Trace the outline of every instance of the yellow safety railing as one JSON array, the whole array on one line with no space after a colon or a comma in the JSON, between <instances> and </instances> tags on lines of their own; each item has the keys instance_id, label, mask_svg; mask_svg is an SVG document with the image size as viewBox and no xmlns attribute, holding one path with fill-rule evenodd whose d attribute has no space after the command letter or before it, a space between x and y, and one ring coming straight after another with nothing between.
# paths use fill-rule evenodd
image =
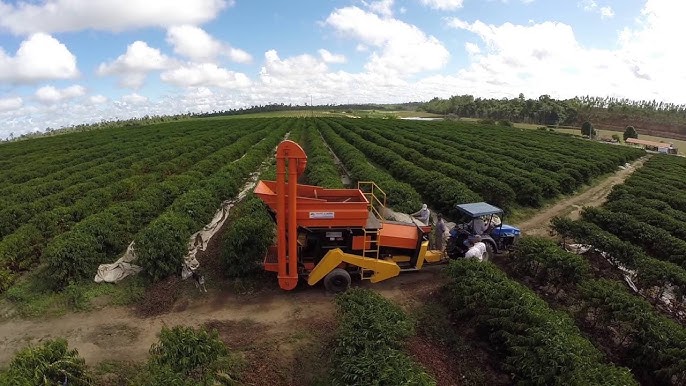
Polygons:
<instances>
[{"instance_id":1,"label":"yellow safety railing","mask_svg":"<svg viewBox=\"0 0 686 386\"><path fill-rule=\"evenodd\" d=\"M369 203L369 208L382 223L384 219L382 212L386 205L386 193L373 182L371 181L358 181L358 189L362 192Z\"/></svg>"}]
</instances>

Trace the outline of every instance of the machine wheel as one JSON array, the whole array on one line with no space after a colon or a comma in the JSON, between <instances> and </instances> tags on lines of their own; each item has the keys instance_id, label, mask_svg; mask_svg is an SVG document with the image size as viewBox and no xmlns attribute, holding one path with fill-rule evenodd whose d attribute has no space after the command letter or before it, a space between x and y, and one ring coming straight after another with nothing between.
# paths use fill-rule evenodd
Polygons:
<instances>
[{"instance_id":1,"label":"machine wheel","mask_svg":"<svg viewBox=\"0 0 686 386\"><path fill-rule=\"evenodd\" d=\"M485 243L486 247L486 252L484 256L484 261L492 261L492 259L494 255L494 251L493 247L489 242Z\"/></svg>"},{"instance_id":2,"label":"machine wheel","mask_svg":"<svg viewBox=\"0 0 686 386\"><path fill-rule=\"evenodd\" d=\"M351 281L351 277L349 273L345 270L341 268L336 268L329 273L324 279L324 285L326 290L334 293L338 293L346 291L350 287Z\"/></svg>"}]
</instances>

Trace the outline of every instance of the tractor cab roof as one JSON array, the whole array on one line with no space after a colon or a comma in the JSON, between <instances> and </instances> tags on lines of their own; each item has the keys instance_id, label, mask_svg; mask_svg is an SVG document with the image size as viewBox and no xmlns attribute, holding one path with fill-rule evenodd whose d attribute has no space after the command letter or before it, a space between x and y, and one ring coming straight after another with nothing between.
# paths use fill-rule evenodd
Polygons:
<instances>
[{"instance_id":1,"label":"tractor cab roof","mask_svg":"<svg viewBox=\"0 0 686 386\"><path fill-rule=\"evenodd\" d=\"M477 202L479 203L457 204L455 207L461 212L473 218L494 214L502 214L503 210L499 208L485 202Z\"/></svg>"}]
</instances>

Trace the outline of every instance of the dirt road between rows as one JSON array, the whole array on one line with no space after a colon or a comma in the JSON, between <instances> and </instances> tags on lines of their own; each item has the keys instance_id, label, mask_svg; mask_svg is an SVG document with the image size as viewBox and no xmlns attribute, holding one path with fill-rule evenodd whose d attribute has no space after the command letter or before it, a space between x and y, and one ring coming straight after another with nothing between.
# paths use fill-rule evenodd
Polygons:
<instances>
[{"instance_id":1,"label":"dirt road between rows","mask_svg":"<svg viewBox=\"0 0 686 386\"><path fill-rule=\"evenodd\" d=\"M306 328L312 320L330 321L334 318L335 308L332 295L319 286L294 290L288 292L272 287L251 295L238 295L222 290L212 288L212 283L208 283L208 293L198 293L197 297L179 299L170 312L152 317L139 317L133 307L106 307L97 311L73 313L54 318L30 320L22 319L11 319L0 323L0 367L7 365L16 351L31 343L36 344L47 339L62 337L68 340L70 347L76 348L89 364L95 364L105 360L121 360L142 361L147 358L149 348L157 339L157 335L163 326L217 324L236 327L232 334L242 339L253 333L250 327L259 326L259 339L272 335L285 338L302 328ZM437 266L419 272L406 274L386 282L375 284L364 282L360 286L373 288L377 291L401 304L410 300L409 294L425 291L427 286L434 287L440 285L437 281L441 267ZM193 287L192 283L182 282L179 284ZM333 331L335 325L323 327Z\"/></svg>"},{"instance_id":2,"label":"dirt road between rows","mask_svg":"<svg viewBox=\"0 0 686 386\"><path fill-rule=\"evenodd\" d=\"M574 219L579 217L582 207L586 206L591 207L596 207L602 205L615 185L623 183L631 174L642 166L649 156L645 156L630 164L629 167L620 170L614 174L596 184L580 194L569 197L557 202L548 208L544 208L533 217L522 222L517 225L525 235L545 236L549 235L549 223L552 218L558 216L565 216Z\"/></svg>"}]
</instances>

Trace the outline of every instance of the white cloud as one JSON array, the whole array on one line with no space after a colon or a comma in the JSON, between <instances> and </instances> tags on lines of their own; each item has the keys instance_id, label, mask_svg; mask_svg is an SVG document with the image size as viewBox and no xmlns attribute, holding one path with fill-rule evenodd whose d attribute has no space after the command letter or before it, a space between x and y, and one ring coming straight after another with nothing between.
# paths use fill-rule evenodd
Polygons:
<instances>
[{"instance_id":1,"label":"white cloud","mask_svg":"<svg viewBox=\"0 0 686 386\"><path fill-rule=\"evenodd\" d=\"M74 98L85 95L86 89L82 86L78 85L74 85L69 87L61 89L57 89L52 86L45 86L38 89L35 94L36 98L42 103L51 104Z\"/></svg>"},{"instance_id":2,"label":"white cloud","mask_svg":"<svg viewBox=\"0 0 686 386\"><path fill-rule=\"evenodd\" d=\"M594 11L598 6L595 0L583 0L578 4L586 11Z\"/></svg>"},{"instance_id":3,"label":"white cloud","mask_svg":"<svg viewBox=\"0 0 686 386\"><path fill-rule=\"evenodd\" d=\"M265 53L265 63L260 72L262 79L267 83L274 79L286 77L290 79L298 79L303 80L318 74L324 74L327 70L326 63L318 61L315 57L306 54L293 57L282 60L280 59L276 50L270 50Z\"/></svg>"},{"instance_id":4,"label":"white cloud","mask_svg":"<svg viewBox=\"0 0 686 386\"><path fill-rule=\"evenodd\" d=\"M394 0L380 0L378 1L373 1L369 3L363 2L371 12L373 12L385 17L393 17L393 10Z\"/></svg>"},{"instance_id":5,"label":"white cloud","mask_svg":"<svg viewBox=\"0 0 686 386\"><path fill-rule=\"evenodd\" d=\"M481 51L478 45L470 42L466 42L468 43L465 43L465 49L470 55L474 55L480 53Z\"/></svg>"},{"instance_id":6,"label":"white cloud","mask_svg":"<svg viewBox=\"0 0 686 386\"><path fill-rule=\"evenodd\" d=\"M325 49L319 49L318 52L325 63L345 63L346 59L344 55L340 54L333 54L327 50Z\"/></svg>"},{"instance_id":7,"label":"white cloud","mask_svg":"<svg viewBox=\"0 0 686 386\"><path fill-rule=\"evenodd\" d=\"M4 112L18 109L23 105L23 101L21 97L13 97L11 98L4 98L0 99L0 112Z\"/></svg>"},{"instance_id":8,"label":"white cloud","mask_svg":"<svg viewBox=\"0 0 686 386\"><path fill-rule=\"evenodd\" d=\"M231 88L231 89L247 87L250 83L250 79L244 74L221 68L212 63L204 63L202 64L193 64L185 65L175 69L166 71L161 74L161 79L166 82L179 86L188 87L202 87L200 86L210 87Z\"/></svg>"},{"instance_id":9,"label":"white cloud","mask_svg":"<svg viewBox=\"0 0 686 386\"><path fill-rule=\"evenodd\" d=\"M76 78L79 74L76 64L76 57L68 50L66 46L51 36L41 33L35 33L21 43L14 57L7 55L0 46L0 81L7 81L11 83L29 83L41 80L64 79Z\"/></svg>"},{"instance_id":10,"label":"white cloud","mask_svg":"<svg viewBox=\"0 0 686 386\"><path fill-rule=\"evenodd\" d=\"M606 19L614 17L614 10L609 6L599 6L595 0L582 0L578 5L583 8L584 11L597 13L601 15L601 19Z\"/></svg>"},{"instance_id":11,"label":"white cloud","mask_svg":"<svg viewBox=\"0 0 686 386\"><path fill-rule=\"evenodd\" d=\"M193 60L199 61L214 60L215 57L218 56L222 48L221 44L202 29L191 25L184 25L182 26L175 26L168 29L167 34L167 42L174 47L174 52L187 57Z\"/></svg>"},{"instance_id":12,"label":"white cloud","mask_svg":"<svg viewBox=\"0 0 686 386\"><path fill-rule=\"evenodd\" d=\"M6 3L0 0L0 28L5 28L16 34L25 34L35 32L56 32L77 31L87 29L117 31L155 26L165 27L186 24L200 24L215 18L220 11L233 4L233 0L126 0L113 1L109 0L41 0L33 2L21 2L17 4Z\"/></svg>"},{"instance_id":13,"label":"white cloud","mask_svg":"<svg viewBox=\"0 0 686 386\"><path fill-rule=\"evenodd\" d=\"M239 63L248 63L252 62L252 57L250 54L243 50L236 48L232 47L228 47L228 52L227 56L233 61Z\"/></svg>"},{"instance_id":14,"label":"white cloud","mask_svg":"<svg viewBox=\"0 0 686 386\"><path fill-rule=\"evenodd\" d=\"M132 94L125 95L121 97L121 101L127 104L131 104L138 105L148 102L148 98L144 96L140 95L136 93L132 93Z\"/></svg>"},{"instance_id":15,"label":"white cloud","mask_svg":"<svg viewBox=\"0 0 686 386\"><path fill-rule=\"evenodd\" d=\"M447 62L449 58L449 52L438 39L432 36L428 36L417 27L393 18L383 19L373 13L368 12L356 7L347 7L333 11L328 17L325 23L331 26L341 33L359 40L363 44L379 48L381 52L373 52L366 66L367 71L380 73L411 74L429 70L436 70L442 68Z\"/></svg>"},{"instance_id":16,"label":"white cloud","mask_svg":"<svg viewBox=\"0 0 686 386\"><path fill-rule=\"evenodd\" d=\"M609 6L604 6L599 9L601 15L601 19L605 19L614 17L614 13L613 9Z\"/></svg>"},{"instance_id":17,"label":"white cloud","mask_svg":"<svg viewBox=\"0 0 686 386\"><path fill-rule=\"evenodd\" d=\"M480 53L475 53L472 46L471 64L454 75L436 79L437 83L453 84L478 95L502 97L506 95L515 96L521 91L529 95L549 94L555 97L570 97L581 95L615 96L636 99L652 99L685 102L682 91L686 86L686 75L681 68L686 59L686 53L681 50L674 50L672 36L686 36L686 26L679 15L686 13L686 3L663 0L648 0L636 29L626 29L622 32L617 49L593 49L585 47L577 41L571 26L561 23L547 22L528 25L516 25L508 23L497 26L478 21L471 23L452 18L447 25L475 33L483 42Z\"/></svg>"},{"instance_id":18,"label":"white cloud","mask_svg":"<svg viewBox=\"0 0 686 386\"><path fill-rule=\"evenodd\" d=\"M392 56L390 39L413 42L431 39L413 26L368 12L352 12L346 15L360 16L362 20L336 20L335 30L354 39L351 47L367 47L370 59L365 69L358 73L330 69L321 52L280 57L276 50L266 51L259 76L246 81L242 87L218 87L238 79L238 74L214 64L176 63L164 69L161 76L169 85L160 89L167 94L153 100L134 94L109 101L95 96L53 105L39 104L27 105L14 98L0 101L0 106L11 106L10 110L0 112L0 137L13 131L17 135L29 131L84 122L97 122L103 119L123 119L145 115L222 110L271 103L309 103L311 95L315 104L360 103L389 103L428 100L436 96L445 97L458 93L468 93L483 97L515 97L522 91L528 97L546 94L560 98L582 95L616 96L637 99L654 99L685 103L686 74L681 68L686 59L686 53L674 48L674 37L686 36L686 25L680 16L686 13L686 2L663 0L648 0L637 22L623 31L614 49L592 49L580 44L571 25L552 22L495 25L452 18L449 25L472 35L458 45L456 54L465 57L468 65L428 77L386 66L387 72L371 66L376 58ZM401 63L395 65L416 68L414 61L400 55ZM424 52L422 47L415 60L422 63Z\"/></svg>"},{"instance_id":19,"label":"white cloud","mask_svg":"<svg viewBox=\"0 0 686 386\"><path fill-rule=\"evenodd\" d=\"M422 4L429 7L433 9L448 11L456 10L463 7L463 0L420 0Z\"/></svg>"},{"instance_id":20,"label":"white cloud","mask_svg":"<svg viewBox=\"0 0 686 386\"><path fill-rule=\"evenodd\" d=\"M167 42L174 47L174 52L197 62L213 62L218 56L222 55L230 58L233 62L248 63L253 59L247 52L230 46L219 41L214 38L201 28L189 25L170 27L167 32Z\"/></svg>"},{"instance_id":21,"label":"white cloud","mask_svg":"<svg viewBox=\"0 0 686 386\"><path fill-rule=\"evenodd\" d=\"M117 75L121 77L120 82L122 86L135 89L141 87L148 72L156 70L161 70L169 68L173 65L173 61L165 55L161 53L159 49L149 47L144 41L136 41L127 47L126 53L120 56L115 60L109 63L101 63L97 70L97 75Z\"/></svg>"},{"instance_id":22,"label":"white cloud","mask_svg":"<svg viewBox=\"0 0 686 386\"><path fill-rule=\"evenodd\" d=\"M100 94L96 95L94 95L89 98L89 101L93 104L102 104L108 101L108 98Z\"/></svg>"}]
</instances>

